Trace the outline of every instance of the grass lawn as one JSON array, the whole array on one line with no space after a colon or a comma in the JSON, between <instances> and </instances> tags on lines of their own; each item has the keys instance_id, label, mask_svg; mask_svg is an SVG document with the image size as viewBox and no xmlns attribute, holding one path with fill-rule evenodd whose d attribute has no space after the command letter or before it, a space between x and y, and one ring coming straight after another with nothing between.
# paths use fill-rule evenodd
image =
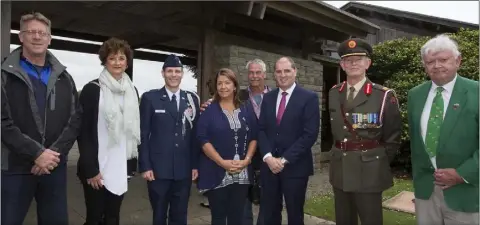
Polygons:
<instances>
[{"instance_id":1,"label":"grass lawn","mask_svg":"<svg viewBox=\"0 0 480 225\"><path fill-rule=\"evenodd\" d=\"M328 194L313 197L305 202L305 213L314 216L328 220L335 221L333 193ZM415 219L414 215L398 211L388 210L384 208L383 211L383 215L384 225L415 225ZM411 180L401 179L394 179L394 186L383 193L383 201L384 201L396 195L402 191L413 191L413 186Z\"/></svg>"}]
</instances>

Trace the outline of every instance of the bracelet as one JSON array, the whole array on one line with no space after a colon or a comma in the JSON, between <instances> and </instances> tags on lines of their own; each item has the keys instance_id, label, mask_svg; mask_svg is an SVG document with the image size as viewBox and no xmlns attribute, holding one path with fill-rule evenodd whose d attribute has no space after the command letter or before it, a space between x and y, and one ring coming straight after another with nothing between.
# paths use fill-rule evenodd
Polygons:
<instances>
[{"instance_id":1,"label":"bracelet","mask_svg":"<svg viewBox=\"0 0 480 225\"><path fill-rule=\"evenodd\" d=\"M248 156L246 156L245 158L250 164L251 162L251 158Z\"/></svg>"}]
</instances>

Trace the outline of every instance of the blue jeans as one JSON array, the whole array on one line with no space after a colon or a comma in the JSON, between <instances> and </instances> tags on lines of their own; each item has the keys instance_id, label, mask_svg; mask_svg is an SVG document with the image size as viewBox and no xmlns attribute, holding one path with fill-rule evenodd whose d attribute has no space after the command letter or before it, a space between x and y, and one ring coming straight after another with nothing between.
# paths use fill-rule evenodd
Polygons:
<instances>
[{"instance_id":1,"label":"blue jeans","mask_svg":"<svg viewBox=\"0 0 480 225\"><path fill-rule=\"evenodd\" d=\"M254 225L253 222L253 221L252 202L247 198L247 200L245 204L244 215L244 221L243 225ZM256 225L263 225L263 220L261 211L260 210L258 216L257 220Z\"/></svg>"}]
</instances>

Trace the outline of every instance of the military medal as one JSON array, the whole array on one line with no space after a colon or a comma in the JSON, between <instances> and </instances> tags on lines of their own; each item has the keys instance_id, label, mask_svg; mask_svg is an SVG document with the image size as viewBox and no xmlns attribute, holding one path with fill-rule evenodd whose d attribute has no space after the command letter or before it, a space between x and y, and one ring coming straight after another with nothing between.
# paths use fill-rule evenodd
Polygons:
<instances>
[{"instance_id":1,"label":"military medal","mask_svg":"<svg viewBox=\"0 0 480 225\"><path fill-rule=\"evenodd\" d=\"M354 129L358 128L357 119L357 113L352 113L352 117L353 121L352 126Z\"/></svg>"}]
</instances>

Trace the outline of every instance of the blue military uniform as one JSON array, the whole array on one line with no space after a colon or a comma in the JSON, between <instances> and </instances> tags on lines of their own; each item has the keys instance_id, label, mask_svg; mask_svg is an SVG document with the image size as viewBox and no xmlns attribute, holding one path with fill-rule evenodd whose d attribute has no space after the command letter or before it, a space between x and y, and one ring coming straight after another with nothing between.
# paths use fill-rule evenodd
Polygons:
<instances>
[{"instance_id":1,"label":"blue military uniform","mask_svg":"<svg viewBox=\"0 0 480 225\"><path fill-rule=\"evenodd\" d=\"M143 94L140 105L141 127L141 133L142 143L139 150L139 164L140 172L153 171L155 180L148 182L149 197L153 210L153 225L166 224L167 210L168 210L169 224L186 224L188 203L192 178L192 169L196 169L199 149L194 130L199 114L199 98L195 93L181 90L174 94L165 87L149 91ZM166 60L163 68L170 67L183 67L177 56L171 55Z\"/></svg>"}]
</instances>

